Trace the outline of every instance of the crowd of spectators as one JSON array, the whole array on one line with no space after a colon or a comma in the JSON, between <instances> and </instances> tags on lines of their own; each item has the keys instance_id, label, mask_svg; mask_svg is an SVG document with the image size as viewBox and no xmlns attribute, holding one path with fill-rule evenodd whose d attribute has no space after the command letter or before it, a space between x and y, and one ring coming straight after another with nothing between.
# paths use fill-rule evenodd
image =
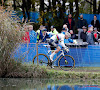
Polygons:
<instances>
[{"instance_id":1,"label":"crowd of spectators","mask_svg":"<svg viewBox=\"0 0 100 90\"><path fill-rule=\"evenodd\" d=\"M83 17L83 15L80 15L80 19L78 20L77 25L76 23L72 17L71 13L70 15L69 13L68 18L67 17L64 21L63 27L62 25L62 30L61 30L63 33L67 31L68 33L69 31L71 35L71 39L80 39L84 42L86 42L90 45L94 45L96 41L97 42L100 41L99 39L100 37L100 33L98 31L100 28L100 24L98 20L97 19L96 15L94 16L94 20L91 21L91 24L88 25L87 22ZM30 43L43 42L47 42L47 38L48 39L55 34L58 34L59 33L54 26L51 26L49 32L48 32L46 27L42 25L41 24L38 30L36 30L36 33L33 29L33 26L31 25L25 25L23 26L24 28L25 34L22 38L23 42L26 43ZM76 25L77 27L78 34L75 33L75 31L74 26Z\"/></svg>"}]
</instances>

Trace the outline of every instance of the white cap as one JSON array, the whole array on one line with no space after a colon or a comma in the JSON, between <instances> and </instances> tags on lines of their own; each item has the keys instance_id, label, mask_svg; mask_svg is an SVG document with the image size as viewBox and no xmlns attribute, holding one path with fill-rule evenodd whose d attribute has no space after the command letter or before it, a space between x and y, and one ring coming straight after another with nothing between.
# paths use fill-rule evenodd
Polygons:
<instances>
[{"instance_id":1,"label":"white cap","mask_svg":"<svg viewBox=\"0 0 100 90\"><path fill-rule=\"evenodd\" d=\"M67 35L70 39L71 35L69 32L68 32L66 32L65 35Z\"/></svg>"}]
</instances>

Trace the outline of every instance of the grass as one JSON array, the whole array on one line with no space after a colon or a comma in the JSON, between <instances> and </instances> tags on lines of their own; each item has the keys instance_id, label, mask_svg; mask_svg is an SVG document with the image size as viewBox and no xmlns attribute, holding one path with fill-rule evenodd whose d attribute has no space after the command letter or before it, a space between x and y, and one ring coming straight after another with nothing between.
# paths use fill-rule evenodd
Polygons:
<instances>
[{"instance_id":1,"label":"grass","mask_svg":"<svg viewBox=\"0 0 100 90\"><path fill-rule=\"evenodd\" d=\"M84 68L76 68L72 71L64 71L60 70L48 69L47 70L48 75L52 78L58 78L63 79L61 78L72 79L100 79L100 70L99 72L95 72L91 70L99 70L99 67L88 67L90 68L86 67ZM83 70L83 71L82 72L82 70ZM87 73L87 71L88 71L88 72Z\"/></svg>"},{"instance_id":2,"label":"grass","mask_svg":"<svg viewBox=\"0 0 100 90\"><path fill-rule=\"evenodd\" d=\"M11 77L16 78L42 78L57 79L80 79L84 80L89 79L100 79L100 74L99 67L83 67L85 68L81 67L83 68L79 67L75 68L71 71L65 71L58 69L60 68L55 67L55 69L51 69L50 67L41 66L43 67L34 65L31 63L28 64L26 63L23 64L15 62L13 61L14 62L10 62L9 66L6 71L5 75L0 75L1 77L6 78L4 77L9 78L13 78Z\"/></svg>"}]
</instances>

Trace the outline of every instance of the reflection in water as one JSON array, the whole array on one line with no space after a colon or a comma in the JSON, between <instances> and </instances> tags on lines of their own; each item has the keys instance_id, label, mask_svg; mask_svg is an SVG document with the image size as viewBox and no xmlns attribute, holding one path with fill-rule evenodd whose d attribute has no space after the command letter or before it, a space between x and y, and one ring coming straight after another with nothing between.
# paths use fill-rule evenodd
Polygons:
<instances>
[{"instance_id":1,"label":"reflection in water","mask_svg":"<svg viewBox=\"0 0 100 90\"><path fill-rule=\"evenodd\" d=\"M20 79L0 79L0 90L100 90L100 86L98 85L100 85L99 81L95 80L97 81L93 80L85 81L79 80L81 81L77 80L79 81L75 80L60 80L62 79L58 80L40 79L24 79L18 78Z\"/></svg>"},{"instance_id":2,"label":"reflection in water","mask_svg":"<svg viewBox=\"0 0 100 90\"><path fill-rule=\"evenodd\" d=\"M60 86L54 86L51 88L47 90L100 90L100 86L96 85L84 85L86 86L82 85L77 85L73 86L64 85Z\"/></svg>"}]
</instances>

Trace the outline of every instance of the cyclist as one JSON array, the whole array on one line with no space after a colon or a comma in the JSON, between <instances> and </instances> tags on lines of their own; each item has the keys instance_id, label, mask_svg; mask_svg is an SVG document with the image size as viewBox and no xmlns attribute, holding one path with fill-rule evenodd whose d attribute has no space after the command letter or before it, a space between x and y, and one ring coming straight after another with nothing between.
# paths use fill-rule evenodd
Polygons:
<instances>
[{"instance_id":1,"label":"cyclist","mask_svg":"<svg viewBox=\"0 0 100 90\"><path fill-rule=\"evenodd\" d=\"M71 37L71 36L69 32L65 32L65 34L61 33L55 35L51 37L49 43L51 50L55 50L50 56L51 69L52 68L54 68L52 65L54 55L60 51L62 46L64 49L65 50L68 52L69 50L69 48L65 46L64 41L64 39L67 39ZM57 48L56 50L54 49ZM58 46L58 44L59 44L59 45Z\"/></svg>"}]
</instances>

